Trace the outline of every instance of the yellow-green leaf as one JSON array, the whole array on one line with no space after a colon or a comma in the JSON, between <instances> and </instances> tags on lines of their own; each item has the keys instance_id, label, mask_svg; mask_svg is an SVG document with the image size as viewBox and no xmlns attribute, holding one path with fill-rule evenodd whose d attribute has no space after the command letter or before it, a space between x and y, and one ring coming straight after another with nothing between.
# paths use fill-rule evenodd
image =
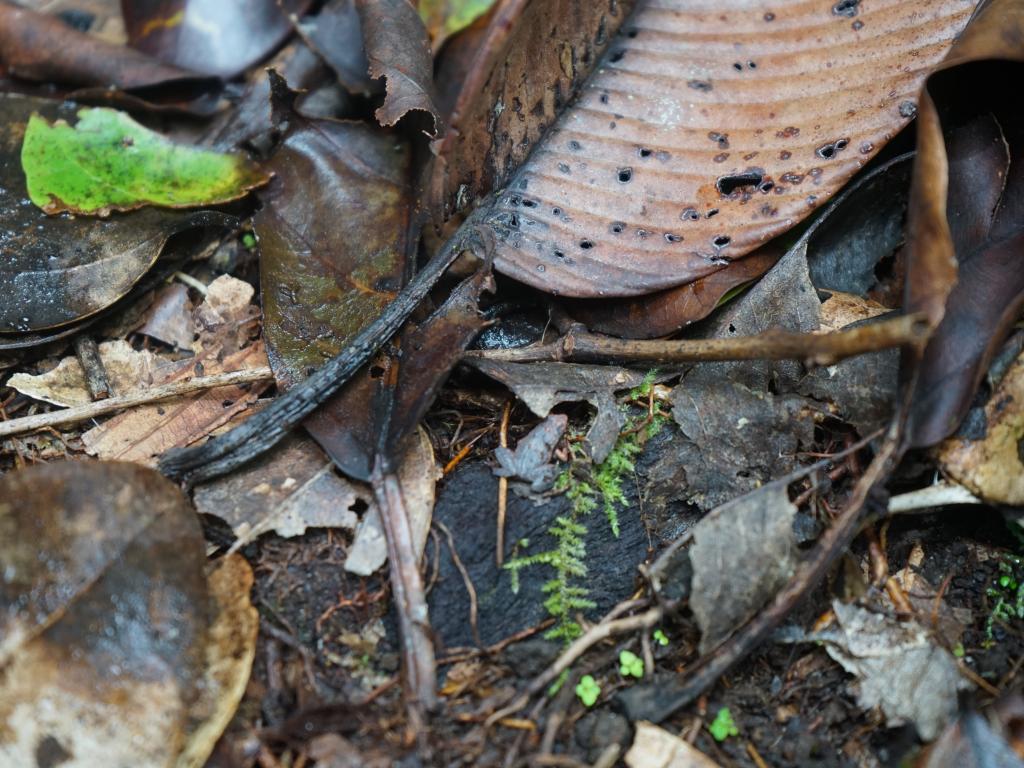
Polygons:
<instances>
[{"instance_id":1,"label":"yellow-green leaf","mask_svg":"<svg viewBox=\"0 0 1024 768\"><path fill-rule=\"evenodd\" d=\"M496 0L420 0L419 7L420 15L430 35L435 52L445 39L463 30L490 10Z\"/></svg>"},{"instance_id":2,"label":"yellow-green leaf","mask_svg":"<svg viewBox=\"0 0 1024 768\"><path fill-rule=\"evenodd\" d=\"M26 128L21 158L29 195L34 204L51 214L67 211L104 216L115 210L129 210L148 205L182 208L220 203L239 198L249 190L266 182L269 176L241 154L223 154L176 144L139 124L123 113L109 108L82 108L75 126L59 120L52 124L36 114L31 117Z\"/></svg>"}]
</instances>

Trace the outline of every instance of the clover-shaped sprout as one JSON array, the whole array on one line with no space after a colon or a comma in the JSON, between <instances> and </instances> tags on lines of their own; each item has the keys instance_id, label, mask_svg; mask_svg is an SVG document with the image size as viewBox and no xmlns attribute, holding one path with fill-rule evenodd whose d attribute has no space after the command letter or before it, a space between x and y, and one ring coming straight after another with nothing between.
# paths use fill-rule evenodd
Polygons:
<instances>
[{"instance_id":1,"label":"clover-shaped sprout","mask_svg":"<svg viewBox=\"0 0 1024 768\"><path fill-rule=\"evenodd\" d=\"M642 659L632 652L627 650L622 650L619 655L620 667L620 674L627 677L631 676L637 678L641 678L644 673L644 665Z\"/></svg>"},{"instance_id":2,"label":"clover-shaped sprout","mask_svg":"<svg viewBox=\"0 0 1024 768\"><path fill-rule=\"evenodd\" d=\"M580 680L574 689L577 696L583 705L589 708L594 705L601 691L600 686L591 675L584 675Z\"/></svg>"},{"instance_id":3,"label":"clover-shaped sprout","mask_svg":"<svg viewBox=\"0 0 1024 768\"><path fill-rule=\"evenodd\" d=\"M714 739L721 743L731 736L735 736L739 734L738 729L731 715L729 708L723 707L718 712L715 718L709 727L709 731Z\"/></svg>"}]
</instances>

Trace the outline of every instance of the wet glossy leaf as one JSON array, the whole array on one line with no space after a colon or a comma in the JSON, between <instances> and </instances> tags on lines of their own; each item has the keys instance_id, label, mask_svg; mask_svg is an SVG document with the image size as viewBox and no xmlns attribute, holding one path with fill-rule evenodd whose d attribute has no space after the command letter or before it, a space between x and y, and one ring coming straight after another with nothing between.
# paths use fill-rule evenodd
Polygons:
<instances>
[{"instance_id":1,"label":"wet glossy leaf","mask_svg":"<svg viewBox=\"0 0 1024 768\"><path fill-rule=\"evenodd\" d=\"M497 0L419 0L419 13L430 35L434 49L438 50L447 38L463 30L490 10Z\"/></svg>"},{"instance_id":2,"label":"wet glossy leaf","mask_svg":"<svg viewBox=\"0 0 1024 768\"><path fill-rule=\"evenodd\" d=\"M289 15L301 15L311 3L306 0L123 0L121 4L130 44L140 50L163 62L195 71L230 78L266 57L292 33Z\"/></svg>"},{"instance_id":3,"label":"wet glossy leaf","mask_svg":"<svg viewBox=\"0 0 1024 768\"><path fill-rule=\"evenodd\" d=\"M77 112L77 122L72 126L62 119L52 123L37 115L31 116L26 127L21 157L29 195L33 202L51 214L66 211L104 216L115 210L126 211L149 204L171 207L194 207L225 202L239 198L249 190L265 183L269 177L243 156L216 153L176 144L139 124L123 113L109 108L83 108Z\"/></svg>"},{"instance_id":4,"label":"wet glossy leaf","mask_svg":"<svg viewBox=\"0 0 1024 768\"><path fill-rule=\"evenodd\" d=\"M170 236L202 221L203 215L155 209L146 209L101 220L66 215L48 216L29 201L20 161L22 139L29 117L36 112L50 119L73 118L73 108L55 102L12 95L0 96L0 275L0 333L37 331L64 325L108 307L127 292L148 271Z\"/></svg>"},{"instance_id":5,"label":"wet glossy leaf","mask_svg":"<svg viewBox=\"0 0 1024 768\"><path fill-rule=\"evenodd\" d=\"M362 25L364 45L368 61L370 78L385 78L386 93L384 103L374 114L382 126L393 126L409 112L424 112L428 119L427 133L435 137L441 130L440 115L435 103L433 80L433 62L428 35L422 21L409 0L357 0Z\"/></svg>"},{"instance_id":6,"label":"wet glossy leaf","mask_svg":"<svg viewBox=\"0 0 1024 768\"><path fill-rule=\"evenodd\" d=\"M882 5L820 2L767 9L744 2L704 3L664 0L641 5L623 26L576 103L563 113L488 210L487 219L499 240L495 263L500 271L546 291L576 296L640 295L688 282L709 274L793 226L842 187L878 149L915 115L915 93L930 67L939 62L971 13L973 0L907 0Z\"/></svg>"},{"instance_id":7,"label":"wet glossy leaf","mask_svg":"<svg viewBox=\"0 0 1024 768\"><path fill-rule=\"evenodd\" d=\"M73 768L105 764L145 766L201 766L240 700L254 655L257 619L247 599L253 576L245 561L227 562L206 584L204 541L197 518L179 489L155 472L128 464L63 462L10 473L0 480L0 558L6 574L0 588L0 660L5 672L0 687L0 759L4 765L36 765L40 751L61 756L60 764Z\"/></svg>"},{"instance_id":8,"label":"wet glossy leaf","mask_svg":"<svg viewBox=\"0 0 1024 768\"><path fill-rule=\"evenodd\" d=\"M913 446L930 446L952 433L963 418L986 368L1024 304L1024 272L1019 261L1024 243L1024 164L1019 158L1024 149L1024 114L1016 101L1005 98L1004 84L1024 76L1024 52L1018 42L1024 34L1024 9L1016 2L992 2L980 13L924 90L918 129L919 145L911 196L906 309L926 312L936 329L919 363L909 355L905 361L905 375L916 365L918 379L907 422L907 443Z\"/></svg>"}]
</instances>

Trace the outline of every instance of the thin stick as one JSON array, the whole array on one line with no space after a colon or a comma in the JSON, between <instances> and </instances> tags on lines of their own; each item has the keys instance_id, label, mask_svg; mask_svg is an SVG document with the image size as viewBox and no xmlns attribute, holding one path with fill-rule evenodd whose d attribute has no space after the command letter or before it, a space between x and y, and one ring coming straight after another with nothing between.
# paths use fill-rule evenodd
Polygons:
<instances>
[{"instance_id":1,"label":"thin stick","mask_svg":"<svg viewBox=\"0 0 1024 768\"><path fill-rule=\"evenodd\" d=\"M390 580L401 636L405 694L411 729L420 730L425 722L425 712L435 707L437 701L435 692L436 662L423 583L406 507L400 485L396 476L384 470L384 460L378 456L371 477L371 483L384 527L389 560Z\"/></svg>"},{"instance_id":2,"label":"thin stick","mask_svg":"<svg viewBox=\"0 0 1024 768\"><path fill-rule=\"evenodd\" d=\"M266 366L208 376L176 381L149 389L65 409L0 422L0 438L76 423L125 409L214 388L265 381L274 378L271 369Z\"/></svg>"},{"instance_id":3,"label":"thin stick","mask_svg":"<svg viewBox=\"0 0 1024 768\"><path fill-rule=\"evenodd\" d=\"M499 569L503 566L504 552L504 535L507 510L508 478L503 476L498 479L498 499L496 541L496 564ZM499 445L506 449L508 445L508 429L511 406L511 401L506 401L501 421L499 433Z\"/></svg>"},{"instance_id":4,"label":"thin stick","mask_svg":"<svg viewBox=\"0 0 1024 768\"><path fill-rule=\"evenodd\" d=\"M592 333L579 325L574 326L560 339L550 344L522 348L466 351L465 358L509 362L572 361L672 363L761 359L796 359L819 365L828 365L846 358L866 353L920 342L927 338L929 329L923 315L916 314L889 318L849 329L820 334L809 334L772 330L752 336L743 337L682 340L627 340Z\"/></svg>"}]
</instances>

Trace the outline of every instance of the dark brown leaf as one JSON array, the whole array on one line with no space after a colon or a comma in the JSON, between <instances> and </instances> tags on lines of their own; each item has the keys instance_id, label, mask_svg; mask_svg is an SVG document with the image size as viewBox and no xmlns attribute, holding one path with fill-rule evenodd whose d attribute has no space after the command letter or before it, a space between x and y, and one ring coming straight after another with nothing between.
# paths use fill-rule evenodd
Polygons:
<instances>
[{"instance_id":1,"label":"dark brown leaf","mask_svg":"<svg viewBox=\"0 0 1024 768\"><path fill-rule=\"evenodd\" d=\"M220 86L216 80L179 67L168 65L134 50L76 30L52 16L0 1L0 70L6 69L9 75L25 80L80 88L73 94L78 98L110 102L132 107L177 109L205 114L215 107ZM111 87L131 93L110 92Z\"/></svg>"},{"instance_id":2,"label":"dark brown leaf","mask_svg":"<svg viewBox=\"0 0 1024 768\"><path fill-rule=\"evenodd\" d=\"M335 73L342 85L352 93L374 93L378 88L369 75L369 63L364 48L362 27L356 0L330 0L317 15L304 20L298 27L299 34L308 42L309 46L319 54Z\"/></svg>"},{"instance_id":3,"label":"dark brown leaf","mask_svg":"<svg viewBox=\"0 0 1024 768\"><path fill-rule=\"evenodd\" d=\"M289 14L300 15L310 4L310 0L252 0L242 3L219 0L122 0L122 9L130 45L170 65L227 78L233 77L271 54L292 32Z\"/></svg>"},{"instance_id":4,"label":"dark brown leaf","mask_svg":"<svg viewBox=\"0 0 1024 768\"><path fill-rule=\"evenodd\" d=\"M374 114L382 126L393 126L407 114L412 111L425 113L429 121L428 135L435 136L441 132L441 118L435 103L433 83L433 59L428 36L420 16L409 0L357 0L356 4L361 18L365 51L369 64L369 77L385 79L386 93L384 103Z\"/></svg>"},{"instance_id":5,"label":"dark brown leaf","mask_svg":"<svg viewBox=\"0 0 1024 768\"><path fill-rule=\"evenodd\" d=\"M196 215L150 208L101 220L64 215L49 217L28 201L20 159L21 146L25 123L34 111L52 120L58 118L73 119L75 109L51 101L11 95L0 96L0 288L0 333L37 331L66 324L102 310L124 295L150 268L170 236L191 226Z\"/></svg>"},{"instance_id":6,"label":"dark brown leaf","mask_svg":"<svg viewBox=\"0 0 1024 768\"><path fill-rule=\"evenodd\" d=\"M906 443L915 447L933 445L956 430L989 363L1024 304L1024 270L1020 267L1024 246L1024 164L1018 159L1024 150L1024 111L1015 100L1005 98L1005 83L1024 78L1024 7L1014 1L996 0L982 10L924 89L918 130L919 146L912 191L906 303L907 311L926 311L936 329L919 362L909 355L905 361L905 377L916 364L917 380L908 415Z\"/></svg>"},{"instance_id":7,"label":"dark brown leaf","mask_svg":"<svg viewBox=\"0 0 1024 768\"><path fill-rule=\"evenodd\" d=\"M856 5L856 19L835 11L832 3L804 4L769 12L741 1L696 6L683 0L644 4L627 21L574 105L563 113L488 209L488 221L499 239L495 263L499 271L549 292L584 297L640 295L693 281L742 256L794 225L841 188L915 113L914 96L929 68L940 60L972 11L973 0L907 0L887 5Z\"/></svg>"}]
</instances>

